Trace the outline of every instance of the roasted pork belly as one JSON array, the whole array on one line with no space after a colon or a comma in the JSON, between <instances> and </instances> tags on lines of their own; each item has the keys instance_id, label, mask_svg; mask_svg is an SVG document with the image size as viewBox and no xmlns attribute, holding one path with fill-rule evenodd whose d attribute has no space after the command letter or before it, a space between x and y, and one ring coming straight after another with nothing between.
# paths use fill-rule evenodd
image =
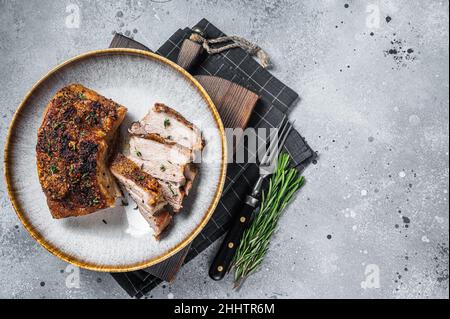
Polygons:
<instances>
[{"instance_id":1,"label":"roasted pork belly","mask_svg":"<svg viewBox=\"0 0 450 319\"><path fill-rule=\"evenodd\" d=\"M130 153L129 157L136 163L141 166L144 171L156 178L184 185L186 182L186 178L184 174L186 168L191 162L192 152L188 149L173 142L168 141L155 134L148 134L140 136L132 136L130 140Z\"/></svg>"},{"instance_id":2,"label":"roasted pork belly","mask_svg":"<svg viewBox=\"0 0 450 319\"><path fill-rule=\"evenodd\" d=\"M176 183L164 180L158 180L162 186L163 194L165 198L172 207L174 212L178 212L182 209L183 205L182 204L184 199L189 193L193 185L193 182L198 172L198 168L193 164L188 164L185 168L185 173L184 173L186 180L184 184Z\"/></svg>"},{"instance_id":3,"label":"roasted pork belly","mask_svg":"<svg viewBox=\"0 0 450 319\"><path fill-rule=\"evenodd\" d=\"M184 190L184 186L180 185L180 184L167 181L163 180L158 180L162 188L163 193L164 197L172 208L174 212L178 212L182 209L182 205L184 198L186 194Z\"/></svg>"},{"instance_id":4,"label":"roasted pork belly","mask_svg":"<svg viewBox=\"0 0 450 319\"><path fill-rule=\"evenodd\" d=\"M186 196L190 194L189 193L193 186L193 183L198 174L198 167L194 164L189 164L191 165L187 165L185 168L184 174L186 178L186 182L183 188L184 191Z\"/></svg>"},{"instance_id":5,"label":"roasted pork belly","mask_svg":"<svg viewBox=\"0 0 450 319\"><path fill-rule=\"evenodd\" d=\"M163 190L163 194L176 213L181 210L184 198L192 187L195 178L197 174L197 168L192 162L196 154L203 149L205 143L202 138L200 130L186 119L179 113L164 104L156 103L154 107L147 113L141 121L133 123L129 131L133 136L130 141L130 158L142 167L147 172L159 180Z\"/></svg>"},{"instance_id":6,"label":"roasted pork belly","mask_svg":"<svg viewBox=\"0 0 450 319\"><path fill-rule=\"evenodd\" d=\"M162 187L164 196L175 212L179 212L182 207L182 203L192 186L194 180L197 174L197 167L192 163L191 150L173 142L165 140L158 135L153 133L139 136L133 136L130 140L130 153L129 158L142 168L144 171L158 179Z\"/></svg>"},{"instance_id":7,"label":"roasted pork belly","mask_svg":"<svg viewBox=\"0 0 450 319\"><path fill-rule=\"evenodd\" d=\"M122 154L118 154L113 161L110 168L113 174L126 191L136 203L141 214L153 229L157 239L165 228L171 223L172 217L168 211L164 209L167 202L164 197L162 188L158 181L150 175L145 172L135 163Z\"/></svg>"},{"instance_id":8,"label":"roasted pork belly","mask_svg":"<svg viewBox=\"0 0 450 319\"><path fill-rule=\"evenodd\" d=\"M110 145L116 135L117 130L124 118L127 109L120 105L79 84L73 84L59 90L46 107L42 123L38 131L38 139L36 147L38 176L52 216L57 219L66 217L86 215L102 209L114 206L117 197L120 197L120 191L107 168L107 162L111 152Z\"/></svg>"},{"instance_id":9,"label":"roasted pork belly","mask_svg":"<svg viewBox=\"0 0 450 319\"><path fill-rule=\"evenodd\" d=\"M122 154L118 154L111 164L110 169L119 182L123 186L138 205L146 210L146 213L153 215L160 211L167 203L163 196L161 186L156 179L144 171L135 163Z\"/></svg>"},{"instance_id":10,"label":"roasted pork belly","mask_svg":"<svg viewBox=\"0 0 450 319\"><path fill-rule=\"evenodd\" d=\"M151 227L153 229L155 238L159 240L161 235L166 228L171 224L173 218L171 214L166 210L161 211L156 214L151 214L147 212L145 208L141 207L142 206L138 204L139 211L146 220Z\"/></svg>"},{"instance_id":11,"label":"roasted pork belly","mask_svg":"<svg viewBox=\"0 0 450 319\"><path fill-rule=\"evenodd\" d=\"M201 151L204 146L204 142L202 138L200 130L194 125L183 117L180 113L165 105L157 102L154 106L141 121L133 123L132 127L129 130L131 134L138 135L143 135L153 133L160 135L164 139L174 142L191 150L194 152Z\"/></svg>"}]
</instances>

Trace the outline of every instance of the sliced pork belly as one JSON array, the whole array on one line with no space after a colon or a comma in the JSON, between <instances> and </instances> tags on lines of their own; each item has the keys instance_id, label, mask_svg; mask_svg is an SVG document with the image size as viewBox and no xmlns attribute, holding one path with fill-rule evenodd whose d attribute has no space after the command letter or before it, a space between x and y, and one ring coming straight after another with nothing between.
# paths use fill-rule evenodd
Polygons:
<instances>
[{"instance_id":1,"label":"sliced pork belly","mask_svg":"<svg viewBox=\"0 0 450 319\"><path fill-rule=\"evenodd\" d=\"M172 141L193 151L194 152L201 151L204 146L204 142L202 138L200 130L194 125L183 117L180 113L165 105L157 102L155 105L141 121L133 123L132 127L129 130L131 134L140 135L144 135L150 133L154 133L159 135L166 140Z\"/></svg>"},{"instance_id":2,"label":"sliced pork belly","mask_svg":"<svg viewBox=\"0 0 450 319\"><path fill-rule=\"evenodd\" d=\"M182 209L182 205L185 195L184 187L177 183L169 182L170 181L159 180L160 184L162 188L164 198L166 199L169 204L173 209L174 212L178 212Z\"/></svg>"},{"instance_id":3,"label":"sliced pork belly","mask_svg":"<svg viewBox=\"0 0 450 319\"><path fill-rule=\"evenodd\" d=\"M189 193L193 186L193 183L195 179L198 174L198 168L195 164L191 164L186 166L185 171L186 182L184 186L184 191L186 196L190 194Z\"/></svg>"},{"instance_id":4,"label":"sliced pork belly","mask_svg":"<svg viewBox=\"0 0 450 319\"><path fill-rule=\"evenodd\" d=\"M182 204L184 199L189 193L192 187L195 178L198 172L198 168L192 164L190 164L185 166L185 173L186 181L184 185L163 180L158 180L161 185L164 197L172 207L174 212L178 212L183 208Z\"/></svg>"},{"instance_id":5,"label":"sliced pork belly","mask_svg":"<svg viewBox=\"0 0 450 319\"><path fill-rule=\"evenodd\" d=\"M143 169L142 170L158 179L162 187L163 194L168 203L172 206L175 212L179 212L182 207L182 203L192 186L198 170L195 165L191 163L191 151L188 149L173 142L167 141L163 139L157 134L149 134L140 136L133 136L130 140L130 153L129 158Z\"/></svg>"},{"instance_id":6,"label":"sliced pork belly","mask_svg":"<svg viewBox=\"0 0 450 319\"><path fill-rule=\"evenodd\" d=\"M166 141L156 134L146 134L148 135L136 136L131 137L130 142L130 153L129 158L142 168L147 173L158 179L176 183L183 185L186 183L185 170L188 164L190 165L192 153L189 149L172 142Z\"/></svg>"},{"instance_id":7,"label":"sliced pork belly","mask_svg":"<svg viewBox=\"0 0 450 319\"><path fill-rule=\"evenodd\" d=\"M129 158L142 168L144 171L158 179L161 186L163 194L166 200L172 207L175 212L180 212L184 198L189 192L192 187L193 183L198 171L197 167L192 163L197 152L201 151L205 145L199 129L187 120L179 113L163 104L157 103L139 122L135 122L129 130L132 136L130 140L130 153Z\"/></svg>"},{"instance_id":8,"label":"sliced pork belly","mask_svg":"<svg viewBox=\"0 0 450 319\"><path fill-rule=\"evenodd\" d=\"M155 239L159 239L162 232L170 225L172 221L172 217L168 211L164 211L156 215L154 215L150 217L150 222L147 218L147 220L153 229L155 234Z\"/></svg>"},{"instance_id":9,"label":"sliced pork belly","mask_svg":"<svg viewBox=\"0 0 450 319\"><path fill-rule=\"evenodd\" d=\"M164 230L172 221L172 216L164 208L167 203L164 197L162 188L158 181L150 175L141 170L141 168L128 158L121 154L118 154L112 163L110 168L112 173L123 187L130 195L137 205L141 214L153 229L157 240Z\"/></svg>"},{"instance_id":10,"label":"sliced pork belly","mask_svg":"<svg viewBox=\"0 0 450 319\"><path fill-rule=\"evenodd\" d=\"M168 211L167 210L163 210L159 212L156 214L152 214L148 212L146 208L139 204L137 204L140 212L142 216L143 216L154 231L154 235L156 239L159 239L164 230L170 225L172 221L172 217Z\"/></svg>"},{"instance_id":11,"label":"sliced pork belly","mask_svg":"<svg viewBox=\"0 0 450 319\"><path fill-rule=\"evenodd\" d=\"M163 196L161 186L155 178L140 169L141 168L122 154L118 154L113 161L110 167L112 173L117 179L127 190L133 199L140 205L146 208L147 211L153 214L157 212L167 204Z\"/></svg>"},{"instance_id":12,"label":"sliced pork belly","mask_svg":"<svg viewBox=\"0 0 450 319\"><path fill-rule=\"evenodd\" d=\"M172 217L168 211L164 209L164 208L167 203L166 201L160 202L160 204L153 206L149 205L147 200L146 202L141 196L140 192L136 192L136 189L133 184L128 183L130 182L124 181L126 182L120 182L121 184L129 194L133 200L137 204L139 211L144 218L154 231L154 235L156 239L159 239L160 235L171 222L172 221Z\"/></svg>"}]
</instances>

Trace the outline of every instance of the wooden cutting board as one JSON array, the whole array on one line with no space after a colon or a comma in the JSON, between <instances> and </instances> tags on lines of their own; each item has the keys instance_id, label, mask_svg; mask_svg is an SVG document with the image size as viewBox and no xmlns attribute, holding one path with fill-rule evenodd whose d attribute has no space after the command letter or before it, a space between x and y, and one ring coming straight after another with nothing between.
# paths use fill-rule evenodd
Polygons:
<instances>
[{"instance_id":1,"label":"wooden cutting board","mask_svg":"<svg viewBox=\"0 0 450 319\"><path fill-rule=\"evenodd\" d=\"M245 129L258 99L257 95L249 90L239 85L219 77L202 75L195 77L209 94L218 110L224 124L225 128L240 128ZM202 45L189 39L185 39L182 44L177 60L177 64L189 71L199 62L205 54Z\"/></svg>"},{"instance_id":2,"label":"wooden cutting board","mask_svg":"<svg viewBox=\"0 0 450 319\"><path fill-rule=\"evenodd\" d=\"M213 101L219 113L226 128L240 128L245 129L247 125L253 110L258 100L258 96L249 90L241 86L227 80L218 77L201 75L195 77L205 89L208 93Z\"/></svg>"}]
</instances>

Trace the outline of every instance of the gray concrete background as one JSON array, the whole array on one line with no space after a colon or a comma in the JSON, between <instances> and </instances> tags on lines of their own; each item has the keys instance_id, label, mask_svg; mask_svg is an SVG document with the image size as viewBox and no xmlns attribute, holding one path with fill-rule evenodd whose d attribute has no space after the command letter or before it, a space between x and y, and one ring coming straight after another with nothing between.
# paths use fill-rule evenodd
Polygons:
<instances>
[{"instance_id":1,"label":"gray concrete background","mask_svg":"<svg viewBox=\"0 0 450 319\"><path fill-rule=\"evenodd\" d=\"M245 1L168 0L164 1L14 1L0 0L0 141L3 146L9 123L16 108L25 94L36 81L52 67L79 53L107 47L114 32L122 32L153 48L159 47L177 28L190 26L205 17L229 34L237 34L256 42L268 51L275 65L274 74L300 94L302 100L292 114L298 128L320 155L319 163L305 172L308 183L284 215L263 266L237 292L233 290L231 277L219 283L208 280L207 271L215 246L208 250L182 269L175 284L158 286L148 297L157 298L224 298L228 297L273 298L448 298L449 196L449 74L448 45L449 1L344 1L291 1L287 0ZM51 255L31 239L18 220L8 200L3 178L0 182L0 298L124 298L128 297L109 275L81 270L80 288L66 288L66 264ZM65 8L74 3L80 11L80 26L76 29ZM379 273L379 288L363 283Z\"/></svg>"}]
</instances>

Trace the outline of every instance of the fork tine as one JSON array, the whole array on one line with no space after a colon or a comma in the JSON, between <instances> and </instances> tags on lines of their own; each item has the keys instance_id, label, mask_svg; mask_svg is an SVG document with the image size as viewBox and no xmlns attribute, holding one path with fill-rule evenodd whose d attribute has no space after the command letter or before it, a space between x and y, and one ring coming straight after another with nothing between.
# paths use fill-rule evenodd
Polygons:
<instances>
[{"instance_id":1,"label":"fork tine","mask_svg":"<svg viewBox=\"0 0 450 319\"><path fill-rule=\"evenodd\" d=\"M290 126L289 128L286 132L284 136L285 137L282 137L281 143L279 145L279 149L282 149L283 148L286 141L290 133L294 127L295 121L295 119L291 124L290 122Z\"/></svg>"},{"instance_id":2,"label":"fork tine","mask_svg":"<svg viewBox=\"0 0 450 319\"><path fill-rule=\"evenodd\" d=\"M285 113L281 121L274 131L269 135L269 140L268 138L269 143L270 143L268 148L267 148L265 153L263 157L260 161L260 164L264 163L268 158L270 154L270 149L273 147L271 142L275 134L279 134L280 130L282 129L285 124L285 120L287 119L287 115Z\"/></svg>"},{"instance_id":3,"label":"fork tine","mask_svg":"<svg viewBox=\"0 0 450 319\"><path fill-rule=\"evenodd\" d=\"M287 116L288 115L284 114L282 119L279 124L278 123L277 129L280 129L282 127L283 123L287 118Z\"/></svg>"},{"instance_id":4,"label":"fork tine","mask_svg":"<svg viewBox=\"0 0 450 319\"><path fill-rule=\"evenodd\" d=\"M270 165L275 158L276 156L277 158L284 145L286 141L289 134L293 128L294 121L293 123L289 123L288 121L288 125L284 128L286 129L282 132L280 137L278 141L277 149L272 151L268 160L268 165L269 163Z\"/></svg>"},{"instance_id":5,"label":"fork tine","mask_svg":"<svg viewBox=\"0 0 450 319\"><path fill-rule=\"evenodd\" d=\"M270 141L270 144L263 159L260 164L262 165L266 165L270 164L273 158L273 155L278 153L277 152L276 150L278 145L281 137L282 140L282 137L289 128L291 124L290 125L289 121L286 116L283 118L282 125L276 130L277 137L276 141L272 142L272 138Z\"/></svg>"},{"instance_id":6,"label":"fork tine","mask_svg":"<svg viewBox=\"0 0 450 319\"><path fill-rule=\"evenodd\" d=\"M264 165L267 161L273 149L275 144L277 144L273 141L276 136L276 141L278 141L278 136L281 130L283 130L287 122L287 120L286 122L287 116L285 115L280 123L277 127L270 135L268 141L269 145L268 146L263 157L260 162L260 165Z\"/></svg>"},{"instance_id":7,"label":"fork tine","mask_svg":"<svg viewBox=\"0 0 450 319\"><path fill-rule=\"evenodd\" d=\"M263 146L259 146L256 151L256 154L254 156L255 160L259 161L260 164L264 159L267 154L267 149L265 152L262 159L259 159L260 150L261 151ZM277 132L278 131L274 131L269 134L268 140L270 141L273 138L271 137L277 133ZM282 120L278 126L277 128L278 130L280 126L284 120L286 116L285 114Z\"/></svg>"},{"instance_id":8,"label":"fork tine","mask_svg":"<svg viewBox=\"0 0 450 319\"><path fill-rule=\"evenodd\" d=\"M281 131L287 126L292 126L287 119L287 115L285 113L277 128L274 132L269 135L269 143L271 138L274 134L278 134ZM244 173L246 169L249 165L249 163L246 163L243 168L237 174L234 178L236 180ZM225 188L223 192L222 193L222 197L224 196L229 192L233 185L234 184L230 182ZM268 157L268 151L270 150L266 150L266 152L264 156L263 155L263 159ZM284 137L280 148L282 148L286 139ZM263 162L263 160L260 160L260 166ZM289 130L286 136L287 137L290 131L291 130ZM272 143L270 144L274 144L276 143ZM258 152L259 154L259 150L258 148Z\"/></svg>"},{"instance_id":9,"label":"fork tine","mask_svg":"<svg viewBox=\"0 0 450 319\"><path fill-rule=\"evenodd\" d=\"M278 145L280 141L280 140L290 125L288 118L280 130L277 131L277 138L269 147L269 148L265 162L262 164L266 165L270 165L272 162L274 155L277 155L278 151Z\"/></svg>"}]
</instances>

